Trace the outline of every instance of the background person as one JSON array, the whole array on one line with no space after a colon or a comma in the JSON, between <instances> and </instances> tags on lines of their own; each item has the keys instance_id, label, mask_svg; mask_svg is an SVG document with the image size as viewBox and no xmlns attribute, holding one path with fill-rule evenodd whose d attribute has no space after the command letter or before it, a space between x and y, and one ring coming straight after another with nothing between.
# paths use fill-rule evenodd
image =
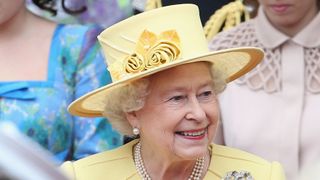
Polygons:
<instances>
[{"instance_id":1,"label":"background person","mask_svg":"<svg viewBox=\"0 0 320 180\"><path fill-rule=\"evenodd\" d=\"M0 121L9 121L14 123L20 131L30 137L52 153L58 161L78 159L98 152L116 147L122 144L122 138L103 117L94 119L74 117L67 112L67 105L76 98L93 89L110 82L110 78L106 73L105 67L100 65L104 63L96 37L102 29L91 26L69 25L57 24L34 15L25 8L25 0L0 0Z\"/></svg>"},{"instance_id":2,"label":"background person","mask_svg":"<svg viewBox=\"0 0 320 180\"><path fill-rule=\"evenodd\" d=\"M320 128L318 108L320 104L320 37L317 35L320 27L319 1L315 0L300 1L296 0L282 1L260 0L260 8L257 18L242 24L229 31L218 34L209 44L210 49L214 51L220 49L244 46L262 47L266 54L264 60L252 71L228 87L221 97L222 136L219 141L227 146L234 147L256 154L270 160L277 160L282 163L289 179L295 178L302 168L311 165L320 158L320 146L317 142L320 135L319 128Z\"/></svg>"}]
</instances>

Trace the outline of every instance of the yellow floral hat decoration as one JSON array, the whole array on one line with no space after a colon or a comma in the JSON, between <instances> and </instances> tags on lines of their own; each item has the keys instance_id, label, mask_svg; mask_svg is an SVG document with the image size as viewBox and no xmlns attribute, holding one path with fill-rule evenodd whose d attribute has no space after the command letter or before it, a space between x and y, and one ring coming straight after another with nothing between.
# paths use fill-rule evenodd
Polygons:
<instances>
[{"instance_id":1,"label":"yellow floral hat decoration","mask_svg":"<svg viewBox=\"0 0 320 180\"><path fill-rule=\"evenodd\" d=\"M112 89L126 84L138 79L145 77L164 70L184 64L202 61L213 63L214 67L225 73L226 81L229 82L243 75L255 67L263 59L263 50L252 47L235 48L212 52L209 51L207 41L200 20L198 6L190 4L181 4L179 5L168 6L148 11L131 17L108 28L101 33L98 38L103 50L111 77L113 82L112 83L90 92L71 103L68 109L71 114L88 117L94 117L101 116L104 108L105 95Z\"/></svg>"},{"instance_id":2,"label":"yellow floral hat decoration","mask_svg":"<svg viewBox=\"0 0 320 180\"><path fill-rule=\"evenodd\" d=\"M177 32L174 30L170 30L162 32L159 36L147 30L144 30L139 39L136 45L135 51L124 59L124 61L117 61L111 64L108 69L112 76L114 80L119 80L123 78L128 74L132 74L139 73L146 70L151 69L160 65L165 64L171 62L175 60L179 57L180 53L180 41Z\"/></svg>"}]
</instances>

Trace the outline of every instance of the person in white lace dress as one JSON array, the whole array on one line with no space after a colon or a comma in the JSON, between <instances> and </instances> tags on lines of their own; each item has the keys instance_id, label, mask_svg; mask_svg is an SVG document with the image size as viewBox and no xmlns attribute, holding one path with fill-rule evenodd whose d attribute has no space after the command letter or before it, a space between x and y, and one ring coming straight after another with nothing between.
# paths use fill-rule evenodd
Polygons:
<instances>
[{"instance_id":1,"label":"person in white lace dress","mask_svg":"<svg viewBox=\"0 0 320 180\"><path fill-rule=\"evenodd\" d=\"M283 164L289 180L295 178L302 169L320 160L320 145L319 141L320 133L320 26L319 1L315 0L294 0L282 1L260 0L260 8L257 17L230 30L220 33L209 42L210 49L215 50L243 46L254 46L263 48L265 52L265 57L261 64L240 79L230 84L220 98L220 105L222 110L220 138L216 139L217 142L229 146L239 148L258 155L270 160L277 160Z\"/></svg>"}]
</instances>

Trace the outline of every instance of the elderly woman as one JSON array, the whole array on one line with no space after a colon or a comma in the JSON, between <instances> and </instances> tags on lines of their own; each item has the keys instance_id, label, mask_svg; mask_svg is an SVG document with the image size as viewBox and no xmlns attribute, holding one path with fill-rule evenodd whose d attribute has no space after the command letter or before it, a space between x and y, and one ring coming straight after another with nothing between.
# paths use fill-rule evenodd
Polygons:
<instances>
[{"instance_id":1,"label":"elderly woman","mask_svg":"<svg viewBox=\"0 0 320 180\"><path fill-rule=\"evenodd\" d=\"M148 11L125 20L103 31L98 38L103 47L113 82L82 97L70 105L69 110L72 114L83 116L107 116L114 128L126 135L132 135L138 138L117 149L94 155L75 162L65 162L62 167L72 179L106 179L110 180L135 179L187 179L191 180L200 179L237 179L235 178L266 180L264 179L281 180L285 178L280 164L276 162L270 163L254 155L238 150L222 146L211 144L214 137L219 119L219 111L217 99L217 94L224 89L225 83L234 80L249 71L259 63L263 56L262 50L252 48L244 48L232 49L216 52L209 52L199 16L198 8L194 5L175 5ZM172 12L176 13L172 16Z\"/></svg>"}]
</instances>

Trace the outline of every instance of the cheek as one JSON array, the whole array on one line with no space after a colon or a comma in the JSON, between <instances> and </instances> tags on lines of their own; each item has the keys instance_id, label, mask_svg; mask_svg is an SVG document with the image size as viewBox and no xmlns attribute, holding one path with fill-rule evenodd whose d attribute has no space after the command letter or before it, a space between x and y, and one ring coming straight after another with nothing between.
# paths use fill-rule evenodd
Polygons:
<instances>
[{"instance_id":1,"label":"cheek","mask_svg":"<svg viewBox=\"0 0 320 180\"><path fill-rule=\"evenodd\" d=\"M266 1L269 1L267 0L258 0L259 5L261 6L265 6L266 5Z\"/></svg>"},{"instance_id":2,"label":"cheek","mask_svg":"<svg viewBox=\"0 0 320 180\"><path fill-rule=\"evenodd\" d=\"M212 142L216 135L217 130L219 122L218 118L216 118L216 120L215 118L209 126L208 129L208 138L209 142Z\"/></svg>"},{"instance_id":3,"label":"cheek","mask_svg":"<svg viewBox=\"0 0 320 180\"><path fill-rule=\"evenodd\" d=\"M214 135L217 129L219 121L220 116L219 107L217 104L213 104L207 107L207 117L210 123L209 130L208 128L209 137L212 138L213 138Z\"/></svg>"},{"instance_id":4,"label":"cheek","mask_svg":"<svg viewBox=\"0 0 320 180\"><path fill-rule=\"evenodd\" d=\"M140 124L144 131L149 131L149 133L154 133L158 134L163 137L164 135L165 137L172 136L174 133L175 129L179 124L183 116L178 112L169 111L163 108L159 108L158 110L153 110L152 113L144 111L141 113L140 120Z\"/></svg>"},{"instance_id":5,"label":"cheek","mask_svg":"<svg viewBox=\"0 0 320 180\"><path fill-rule=\"evenodd\" d=\"M206 105L205 109L207 116L209 120L212 124L216 124L218 121L220 116L219 107L217 103L214 103Z\"/></svg>"},{"instance_id":6,"label":"cheek","mask_svg":"<svg viewBox=\"0 0 320 180\"><path fill-rule=\"evenodd\" d=\"M159 146L159 144L166 149L173 149L174 139L175 141L175 134L174 132L179 123L175 123L173 118L169 118L161 117L163 118L149 119L148 118L148 122L144 122L144 124L142 124L142 128L144 136L143 138L147 140L150 144L157 143Z\"/></svg>"}]
</instances>

